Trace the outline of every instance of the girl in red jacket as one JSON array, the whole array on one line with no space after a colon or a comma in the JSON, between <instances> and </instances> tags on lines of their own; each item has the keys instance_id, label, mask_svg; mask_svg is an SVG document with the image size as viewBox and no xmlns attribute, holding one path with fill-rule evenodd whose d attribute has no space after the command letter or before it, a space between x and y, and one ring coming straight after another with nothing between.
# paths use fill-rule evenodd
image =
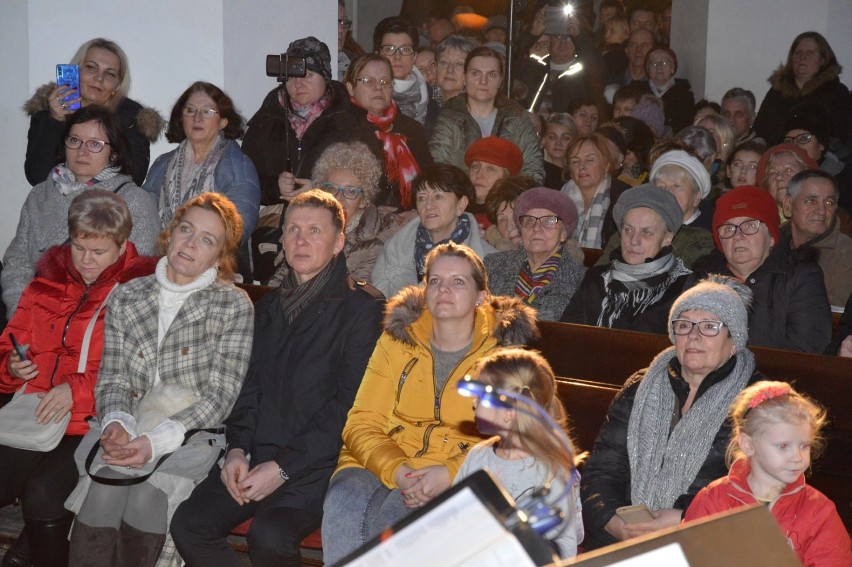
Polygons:
<instances>
[{"instance_id":1,"label":"girl in red jacket","mask_svg":"<svg viewBox=\"0 0 852 567\"><path fill-rule=\"evenodd\" d=\"M852 544L833 502L821 493L805 483L804 474L811 464L811 451L817 454L823 442L821 431L826 422L825 411L785 382L760 381L742 391L732 406L733 435L728 451L728 462L734 461L727 477L716 480L698 493L685 515L687 521L746 505L758 503L768 505L794 551L805 566L838 567L852 565Z\"/></svg>"}]
</instances>

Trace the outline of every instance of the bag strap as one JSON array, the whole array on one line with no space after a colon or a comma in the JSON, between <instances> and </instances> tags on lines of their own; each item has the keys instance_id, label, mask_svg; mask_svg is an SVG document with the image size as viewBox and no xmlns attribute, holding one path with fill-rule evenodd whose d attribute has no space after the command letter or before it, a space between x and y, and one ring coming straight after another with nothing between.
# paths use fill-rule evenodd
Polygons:
<instances>
[{"instance_id":1,"label":"bag strap","mask_svg":"<svg viewBox=\"0 0 852 567\"><path fill-rule=\"evenodd\" d=\"M107 296L94 313L88 324L84 334L83 340L80 353L80 358L78 364L77 373L84 373L86 367L91 340L92 335L99 315L102 310L106 305L110 297L119 284L117 282L111 289Z\"/></svg>"},{"instance_id":2,"label":"bag strap","mask_svg":"<svg viewBox=\"0 0 852 567\"><path fill-rule=\"evenodd\" d=\"M130 181L126 181L117 187L112 191L117 194L118 194L121 189L130 183Z\"/></svg>"},{"instance_id":3,"label":"bag strap","mask_svg":"<svg viewBox=\"0 0 852 567\"><path fill-rule=\"evenodd\" d=\"M151 471L144 475L136 477L110 478L100 476L95 474L90 471L91 466L100 448L100 440L98 439L93 446L88 455L85 462L85 471L93 481L106 485L113 486L132 486L146 481L163 463L163 462L174 453L168 453L160 457ZM185 445L193 435L201 432L205 432L213 434L224 433L224 427L217 428L199 428L190 430L186 432L184 440L181 446Z\"/></svg>"}]
</instances>

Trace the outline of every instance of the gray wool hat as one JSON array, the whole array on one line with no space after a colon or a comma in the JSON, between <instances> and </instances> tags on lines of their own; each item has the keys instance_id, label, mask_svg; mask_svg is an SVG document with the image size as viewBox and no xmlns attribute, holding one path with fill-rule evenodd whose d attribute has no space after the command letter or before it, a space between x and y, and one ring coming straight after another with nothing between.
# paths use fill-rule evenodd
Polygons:
<instances>
[{"instance_id":1,"label":"gray wool hat","mask_svg":"<svg viewBox=\"0 0 852 567\"><path fill-rule=\"evenodd\" d=\"M707 197L711 189L711 179L709 173L701 162L696 158L682 150L672 150L663 154L654 162L649 175L649 179L653 180L659 172L660 168L667 165L676 165L683 169L693 180L701 195L702 199Z\"/></svg>"},{"instance_id":2,"label":"gray wool hat","mask_svg":"<svg viewBox=\"0 0 852 567\"><path fill-rule=\"evenodd\" d=\"M287 55L291 57L304 57L307 69L322 76L326 81L330 81L332 77L331 62L330 53L327 45L313 36L309 36L290 43L287 50Z\"/></svg>"},{"instance_id":3,"label":"gray wool hat","mask_svg":"<svg viewBox=\"0 0 852 567\"><path fill-rule=\"evenodd\" d=\"M622 193L613 207L613 217L620 232L621 231L624 215L631 209L643 207L654 210L663 220L666 226L673 234L677 232L683 223L683 212L674 195L663 189L656 187L651 184L643 184Z\"/></svg>"},{"instance_id":4,"label":"gray wool hat","mask_svg":"<svg viewBox=\"0 0 852 567\"><path fill-rule=\"evenodd\" d=\"M748 340L748 311L752 298L752 292L749 287L730 277L718 275L711 275L680 295L671 307L668 320L669 337L674 345L675 339L671 326L672 321L680 317L683 312L690 310L703 310L714 314L723 322L728 329L738 352L745 348Z\"/></svg>"}]
</instances>

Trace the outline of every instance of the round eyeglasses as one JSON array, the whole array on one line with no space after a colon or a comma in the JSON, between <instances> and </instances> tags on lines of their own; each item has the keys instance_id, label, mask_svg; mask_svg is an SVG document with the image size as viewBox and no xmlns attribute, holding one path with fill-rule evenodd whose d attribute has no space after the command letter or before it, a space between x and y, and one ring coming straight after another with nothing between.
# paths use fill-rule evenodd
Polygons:
<instances>
[{"instance_id":1,"label":"round eyeglasses","mask_svg":"<svg viewBox=\"0 0 852 567\"><path fill-rule=\"evenodd\" d=\"M714 337L718 335L724 323L720 321L712 320L693 321L686 319L674 319L671 323L672 332L678 336L684 336L689 335L694 327L697 327L699 333L704 336L709 337Z\"/></svg>"},{"instance_id":2,"label":"round eyeglasses","mask_svg":"<svg viewBox=\"0 0 852 567\"><path fill-rule=\"evenodd\" d=\"M786 136L784 139L784 143L790 144L795 143L799 145L805 145L809 143L813 138L813 134L805 132L794 136Z\"/></svg>"},{"instance_id":3,"label":"round eyeglasses","mask_svg":"<svg viewBox=\"0 0 852 567\"><path fill-rule=\"evenodd\" d=\"M211 108L201 108L197 109L191 106L185 106L182 112L183 116L190 118L194 118L199 112L203 119L208 120L213 118L220 113L216 110Z\"/></svg>"},{"instance_id":4,"label":"round eyeglasses","mask_svg":"<svg viewBox=\"0 0 852 567\"><path fill-rule=\"evenodd\" d=\"M757 233L763 221L751 219L738 224L725 223L716 228L718 236L723 239L729 239L733 237L738 230L744 235L753 235Z\"/></svg>"},{"instance_id":5,"label":"round eyeglasses","mask_svg":"<svg viewBox=\"0 0 852 567\"><path fill-rule=\"evenodd\" d=\"M542 228L551 229L555 227L559 221L559 217L555 215L546 215L541 217L537 217L529 215L523 215L519 217L519 223L522 228L532 228L539 222Z\"/></svg>"},{"instance_id":6,"label":"round eyeglasses","mask_svg":"<svg viewBox=\"0 0 852 567\"><path fill-rule=\"evenodd\" d=\"M363 194L363 189L359 187L340 185L330 182L316 182L315 185L320 189L335 196L341 195L341 193L346 200L354 200Z\"/></svg>"},{"instance_id":7,"label":"round eyeglasses","mask_svg":"<svg viewBox=\"0 0 852 567\"><path fill-rule=\"evenodd\" d=\"M66 148L73 150L78 150L83 144L90 153L100 153L106 145L110 145L109 142L93 139L84 141L74 136L69 136L65 138L64 144Z\"/></svg>"},{"instance_id":8,"label":"round eyeglasses","mask_svg":"<svg viewBox=\"0 0 852 567\"><path fill-rule=\"evenodd\" d=\"M380 46L380 51L382 55L390 57L391 56L398 52L402 56L410 56L414 55L416 50L412 45L408 45L398 46L389 44Z\"/></svg>"}]
</instances>

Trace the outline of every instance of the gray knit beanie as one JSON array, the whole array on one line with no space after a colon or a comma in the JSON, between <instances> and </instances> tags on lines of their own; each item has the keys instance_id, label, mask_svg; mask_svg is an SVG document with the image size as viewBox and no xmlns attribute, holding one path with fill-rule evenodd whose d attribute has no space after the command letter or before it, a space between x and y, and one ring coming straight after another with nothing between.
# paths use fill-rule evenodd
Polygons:
<instances>
[{"instance_id":1,"label":"gray knit beanie","mask_svg":"<svg viewBox=\"0 0 852 567\"><path fill-rule=\"evenodd\" d=\"M669 231L676 234L683 223L683 212L674 195L663 189L656 187L651 184L644 184L627 190L621 194L613 207L613 218L620 232L622 228L623 217L629 210L642 207L652 209L661 217Z\"/></svg>"},{"instance_id":2,"label":"gray knit beanie","mask_svg":"<svg viewBox=\"0 0 852 567\"><path fill-rule=\"evenodd\" d=\"M663 166L670 165L679 166L692 178L701 195L702 199L707 197L711 189L711 179L709 173L700 161L683 150L671 150L661 155L653 164L649 177L652 182Z\"/></svg>"},{"instance_id":3,"label":"gray knit beanie","mask_svg":"<svg viewBox=\"0 0 852 567\"><path fill-rule=\"evenodd\" d=\"M670 339L674 345L675 337L671 327L672 321L680 317L683 312L690 310L703 310L714 314L723 322L728 329L738 351L745 349L748 339L748 309L751 304L752 292L750 288L734 279L726 276L712 274L679 296L672 306L669 314L668 325Z\"/></svg>"}]
</instances>

